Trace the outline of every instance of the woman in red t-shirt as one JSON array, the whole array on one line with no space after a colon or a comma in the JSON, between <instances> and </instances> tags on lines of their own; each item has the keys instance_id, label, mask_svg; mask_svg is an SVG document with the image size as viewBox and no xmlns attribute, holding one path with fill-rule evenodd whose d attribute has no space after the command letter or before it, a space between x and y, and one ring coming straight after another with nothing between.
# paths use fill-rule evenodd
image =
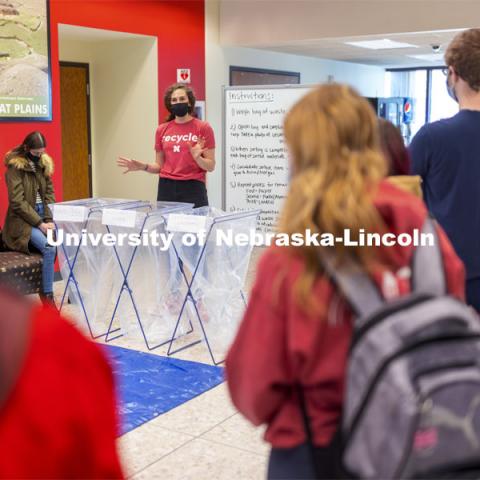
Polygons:
<instances>
[{"instance_id":1,"label":"woman in red t-shirt","mask_svg":"<svg viewBox=\"0 0 480 480\"><path fill-rule=\"evenodd\" d=\"M314 478L313 462L302 417L298 389L302 389L310 422L317 460L322 458L322 478L333 478L336 473L331 461L335 447L331 443L338 426L342 411L346 363L352 334L352 311L321 266L318 257L319 247L306 245L298 247L273 247L268 249L260 262L246 313L226 360L226 374L233 403L254 425L267 425L265 438L272 446L268 478ZM289 149L293 176L280 219L279 230L291 236L295 233L330 233L335 238L343 238L345 229L349 229L354 240L359 238L360 229L370 233L412 234L423 227L428 212L421 200L385 181L386 163L379 146L377 119L368 102L347 86L325 85L313 90L299 101L287 115L285 122L285 139ZM348 247L338 242L332 249L337 258L352 258L366 270L384 296L408 293L410 288L409 269L414 247ZM464 296L464 268L442 230L438 227L439 245L442 254L448 292L461 300Z\"/></svg>"},{"instance_id":2,"label":"woman in red t-shirt","mask_svg":"<svg viewBox=\"0 0 480 480\"><path fill-rule=\"evenodd\" d=\"M164 98L164 105L170 113L166 121L157 128L155 139L156 162L152 164L145 163L137 160L119 157L117 161L118 166L126 168L125 173L132 171L144 171L155 174L160 174L157 201L172 201L194 203L195 207L208 206L208 200L206 186L206 173L215 170L215 142L213 130L209 124L194 117L193 115L196 100L192 89L183 84L174 84L167 89Z\"/></svg>"}]
</instances>

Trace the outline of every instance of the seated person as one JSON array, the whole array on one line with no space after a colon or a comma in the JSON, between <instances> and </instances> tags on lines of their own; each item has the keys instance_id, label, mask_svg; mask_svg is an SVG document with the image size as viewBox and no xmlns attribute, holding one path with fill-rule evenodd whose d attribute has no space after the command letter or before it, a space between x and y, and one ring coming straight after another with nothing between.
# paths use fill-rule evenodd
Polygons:
<instances>
[{"instance_id":1,"label":"seated person","mask_svg":"<svg viewBox=\"0 0 480 480\"><path fill-rule=\"evenodd\" d=\"M42 288L41 297L44 302L54 303L53 288L54 267L56 248L47 244L47 231L55 228L48 204L55 202L52 178L54 167L52 159L45 153L46 139L40 132L33 132L26 136L22 143L8 152L5 156L5 163L7 167L6 178L8 192L9 204L2 235L3 242L8 249L28 254L30 253L29 246L38 250L43 255L42 276Z\"/></svg>"}]
</instances>

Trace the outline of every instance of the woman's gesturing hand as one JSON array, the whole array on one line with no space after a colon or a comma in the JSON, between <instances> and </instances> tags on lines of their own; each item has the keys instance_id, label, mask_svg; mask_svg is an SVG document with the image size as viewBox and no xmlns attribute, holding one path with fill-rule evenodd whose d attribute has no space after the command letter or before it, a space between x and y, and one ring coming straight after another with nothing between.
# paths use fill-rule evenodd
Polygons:
<instances>
[{"instance_id":1,"label":"woman's gesturing hand","mask_svg":"<svg viewBox=\"0 0 480 480\"><path fill-rule=\"evenodd\" d=\"M123 173L127 173L131 171L138 171L145 170L145 168L146 164L137 160L131 159L129 159L125 157L118 157L117 160L117 165L122 168L126 168L126 169Z\"/></svg>"},{"instance_id":2,"label":"woman's gesturing hand","mask_svg":"<svg viewBox=\"0 0 480 480\"><path fill-rule=\"evenodd\" d=\"M191 142L189 142L189 146L190 152L195 161L197 161L207 149L205 147L205 139L201 138L199 138L197 143L193 146Z\"/></svg>"}]
</instances>

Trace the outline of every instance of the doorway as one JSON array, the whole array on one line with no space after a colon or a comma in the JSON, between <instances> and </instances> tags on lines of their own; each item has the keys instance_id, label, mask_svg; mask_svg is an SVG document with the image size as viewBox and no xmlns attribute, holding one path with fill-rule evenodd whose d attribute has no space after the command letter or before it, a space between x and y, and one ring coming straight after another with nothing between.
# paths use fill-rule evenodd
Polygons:
<instances>
[{"instance_id":1,"label":"doorway","mask_svg":"<svg viewBox=\"0 0 480 480\"><path fill-rule=\"evenodd\" d=\"M70 25L58 24L60 65L76 67L89 64L91 137L91 169L91 182L91 195L95 198L127 198L156 200L158 177L153 175L124 174L115 161L119 155L150 162L154 160L154 137L159 118L158 49L156 37L140 35ZM73 107L74 101L62 102L63 110L69 106L74 109L73 115L64 114L64 118L73 117L72 123L79 117L79 107ZM69 134L64 132L62 141L66 152L70 151ZM71 170L71 160L65 156L66 169ZM76 135L80 127L74 127L73 142L77 140ZM77 174L71 175L66 170L65 183L69 177L77 178ZM88 191L74 195L78 198L88 196ZM72 198L67 185L65 198ZM85 102L86 88L80 87ZM62 126L66 130L75 123L67 124ZM80 160L84 166L89 163L85 160ZM87 176L79 174L81 178Z\"/></svg>"},{"instance_id":2,"label":"doorway","mask_svg":"<svg viewBox=\"0 0 480 480\"><path fill-rule=\"evenodd\" d=\"M90 117L90 83L89 64L60 61L61 126L62 134L62 161L63 197L65 201L92 197L92 167Z\"/></svg>"}]
</instances>

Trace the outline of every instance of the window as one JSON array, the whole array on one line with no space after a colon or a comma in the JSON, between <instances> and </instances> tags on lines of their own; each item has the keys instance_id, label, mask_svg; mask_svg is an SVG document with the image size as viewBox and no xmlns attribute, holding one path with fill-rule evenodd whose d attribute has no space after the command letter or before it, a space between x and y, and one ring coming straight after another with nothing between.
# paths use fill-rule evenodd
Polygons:
<instances>
[{"instance_id":1,"label":"window","mask_svg":"<svg viewBox=\"0 0 480 480\"><path fill-rule=\"evenodd\" d=\"M448 94L446 86L446 75L440 70L433 70L431 73L431 84L430 107L430 116L428 120L429 122L433 122L445 118L451 117L457 113L459 109L458 103L453 100Z\"/></svg>"},{"instance_id":2,"label":"window","mask_svg":"<svg viewBox=\"0 0 480 480\"><path fill-rule=\"evenodd\" d=\"M444 67L436 67L432 68L423 68L411 69L389 70L386 76L386 96L412 97L413 101L414 114L411 126L413 135L426 123L453 116L458 112L458 104L449 97L446 87L446 77L442 71Z\"/></svg>"},{"instance_id":3,"label":"window","mask_svg":"<svg viewBox=\"0 0 480 480\"><path fill-rule=\"evenodd\" d=\"M387 88L387 96L396 97L411 97L413 105L413 119L411 125L411 135L414 136L420 128L424 125L426 117L427 95L427 91L426 87L427 81L427 74L426 70L406 70L404 71L395 71L389 72L390 82L389 88Z\"/></svg>"}]
</instances>

